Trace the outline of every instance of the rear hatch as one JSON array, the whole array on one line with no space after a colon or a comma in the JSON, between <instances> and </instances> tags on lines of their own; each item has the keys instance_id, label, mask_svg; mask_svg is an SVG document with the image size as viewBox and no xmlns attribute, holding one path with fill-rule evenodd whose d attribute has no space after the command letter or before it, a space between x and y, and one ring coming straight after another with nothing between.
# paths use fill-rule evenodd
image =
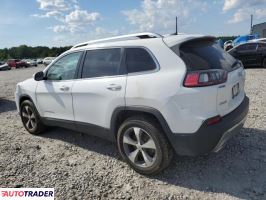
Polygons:
<instances>
[{"instance_id":1,"label":"rear hatch","mask_svg":"<svg viewBox=\"0 0 266 200\"><path fill-rule=\"evenodd\" d=\"M217 100L216 98L217 111L220 116L224 116L232 111L241 104L244 98L245 94L244 90L245 74L242 63L234 58L229 54L223 50L220 46L215 43L215 38L211 37L198 37L175 45L170 48L180 57L185 63L187 67L187 74L185 80L188 76L192 74L189 81L195 80L195 74L199 74L198 79L199 84L193 85L187 85L190 87L217 87ZM186 82L184 82L184 86L186 86Z\"/></svg>"}]
</instances>

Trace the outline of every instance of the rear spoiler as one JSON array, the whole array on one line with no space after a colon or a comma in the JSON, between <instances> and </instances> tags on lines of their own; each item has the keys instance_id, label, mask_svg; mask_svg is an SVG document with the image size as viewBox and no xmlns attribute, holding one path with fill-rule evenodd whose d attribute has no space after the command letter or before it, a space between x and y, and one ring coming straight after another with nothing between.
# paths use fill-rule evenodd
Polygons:
<instances>
[{"instance_id":1,"label":"rear spoiler","mask_svg":"<svg viewBox=\"0 0 266 200\"><path fill-rule=\"evenodd\" d=\"M187 37L177 36L172 36L163 38L164 43L170 48L174 48L176 53L179 55L179 50L180 46L184 44L184 43L197 41L201 40L205 40L214 41L216 40L216 38L212 36L204 36L198 35L194 35L192 36Z\"/></svg>"}]
</instances>

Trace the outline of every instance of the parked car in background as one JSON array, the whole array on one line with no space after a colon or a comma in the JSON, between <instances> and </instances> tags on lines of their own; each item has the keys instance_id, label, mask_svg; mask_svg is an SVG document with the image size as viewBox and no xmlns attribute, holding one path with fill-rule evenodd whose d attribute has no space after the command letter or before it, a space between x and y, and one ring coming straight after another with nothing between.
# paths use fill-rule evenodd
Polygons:
<instances>
[{"instance_id":1,"label":"parked car in background","mask_svg":"<svg viewBox=\"0 0 266 200\"><path fill-rule=\"evenodd\" d=\"M0 62L0 71L9 70L11 70L11 67L6 63L4 63Z\"/></svg>"},{"instance_id":2,"label":"parked car in background","mask_svg":"<svg viewBox=\"0 0 266 200\"><path fill-rule=\"evenodd\" d=\"M266 68L266 43L264 42L247 42L249 43L242 44L235 47L229 50L228 53L230 54L237 59L241 60L244 66L262 66Z\"/></svg>"},{"instance_id":3,"label":"parked car in background","mask_svg":"<svg viewBox=\"0 0 266 200\"><path fill-rule=\"evenodd\" d=\"M29 66L33 66L37 67L37 63L36 60L30 59L26 59L22 61L26 62Z\"/></svg>"},{"instance_id":4,"label":"parked car in background","mask_svg":"<svg viewBox=\"0 0 266 200\"><path fill-rule=\"evenodd\" d=\"M54 57L47 57L43 59L43 64L47 66L48 65L52 62L54 62L52 61L56 58Z\"/></svg>"},{"instance_id":5,"label":"parked car in background","mask_svg":"<svg viewBox=\"0 0 266 200\"><path fill-rule=\"evenodd\" d=\"M37 61L37 64L43 64L43 59L41 58L39 58L35 61Z\"/></svg>"},{"instance_id":6,"label":"parked car in background","mask_svg":"<svg viewBox=\"0 0 266 200\"><path fill-rule=\"evenodd\" d=\"M15 68L28 67L30 66L28 63L22 60L18 59L9 59L7 62L7 64L11 67Z\"/></svg>"}]
</instances>

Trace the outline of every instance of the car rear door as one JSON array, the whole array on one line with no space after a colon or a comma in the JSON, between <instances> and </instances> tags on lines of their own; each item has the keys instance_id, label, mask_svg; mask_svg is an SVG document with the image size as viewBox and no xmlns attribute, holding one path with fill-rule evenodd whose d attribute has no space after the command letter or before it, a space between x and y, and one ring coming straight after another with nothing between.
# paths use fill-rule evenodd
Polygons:
<instances>
[{"instance_id":1,"label":"car rear door","mask_svg":"<svg viewBox=\"0 0 266 200\"><path fill-rule=\"evenodd\" d=\"M124 68L122 63L123 51L121 48L108 48L106 49L87 50L86 54L83 63L84 63L81 71L79 79L75 80L73 86L72 90L74 114L76 123L79 130L83 132L90 132L97 135L101 134L98 128L109 129L112 115L116 108L125 106L125 99L126 79L127 79Z\"/></svg>"},{"instance_id":2,"label":"car rear door","mask_svg":"<svg viewBox=\"0 0 266 200\"><path fill-rule=\"evenodd\" d=\"M73 85L73 81L77 72L77 67L83 52L75 52L66 55L56 61L46 72L46 80L39 81L37 86L36 93L37 103L38 109L41 113L43 117L51 119L57 119L70 121L74 121L71 90Z\"/></svg>"},{"instance_id":3,"label":"car rear door","mask_svg":"<svg viewBox=\"0 0 266 200\"><path fill-rule=\"evenodd\" d=\"M243 48L239 48L238 52L237 50L238 57L243 63L244 65L249 66L253 66L258 64L258 59L257 47L257 43L247 43L240 46Z\"/></svg>"},{"instance_id":4,"label":"car rear door","mask_svg":"<svg viewBox=\"0 0 266 200\"><path fill-rule=\"evenodd\" d=\"M258 52L258 66L262 66L263 64L263 59L265 58L266 54L266 43L258 43L257 54Z\"/></svg>"}]
</instances>

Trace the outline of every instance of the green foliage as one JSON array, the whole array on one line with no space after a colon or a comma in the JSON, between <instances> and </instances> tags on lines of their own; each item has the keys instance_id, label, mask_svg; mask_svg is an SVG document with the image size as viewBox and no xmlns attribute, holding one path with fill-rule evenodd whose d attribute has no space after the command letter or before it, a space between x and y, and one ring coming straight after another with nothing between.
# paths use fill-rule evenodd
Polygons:
<instances>
[{"instance_id":1,"label":"green foliage","mask_svg":"<svg viewBox=\"0 0 266 200\"><path fill-rule=\"evenodd\" d=\"M9 48L1 49L0 50L0 60L3 61L1 60L5 61L11 58L17 59L30 58L35 58L54 57L58 56L62 53L71 48L71 46L61 47L53 47L51 48L42 46L32 47L24 45L20 45L22 46Z\"/></svg>"}]
</instances>

